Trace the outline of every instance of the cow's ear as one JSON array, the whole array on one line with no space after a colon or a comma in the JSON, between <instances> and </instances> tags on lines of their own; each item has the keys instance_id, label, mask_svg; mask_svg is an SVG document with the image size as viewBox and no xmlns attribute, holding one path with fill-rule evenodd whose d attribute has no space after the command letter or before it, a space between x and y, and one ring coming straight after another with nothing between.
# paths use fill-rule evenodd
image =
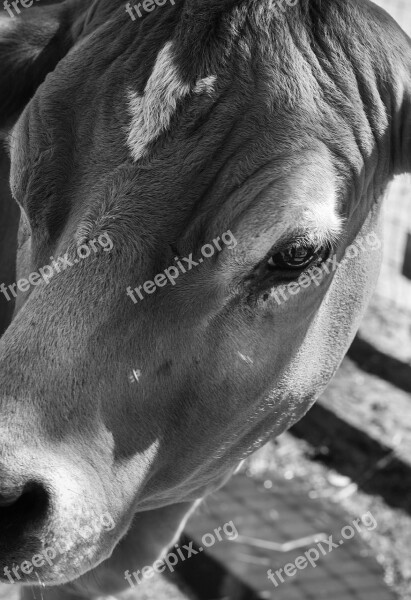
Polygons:
<instances>
[{"instance_id":1,"label":"cow's ear","mask_svg":"<svg viewBox=\"0 0 411 600\"><path fill-rule=\"evenodd\" d=\"M73 11L64 4L41 7L22 8L19 3L13 3L18 6L21 13L17 16L0 15L0 128L4 129L12 125L44 79L55 67L73 45L72 33ZM7 11L6 4L10 9L12 15L16 10L8 0L4 5Z\"/></svg>"}]
</instances>

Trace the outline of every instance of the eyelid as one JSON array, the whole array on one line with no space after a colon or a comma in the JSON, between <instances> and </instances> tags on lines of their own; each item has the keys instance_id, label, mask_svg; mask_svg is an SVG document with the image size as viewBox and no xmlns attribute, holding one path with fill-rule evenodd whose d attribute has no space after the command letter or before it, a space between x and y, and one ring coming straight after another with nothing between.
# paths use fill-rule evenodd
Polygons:
<instances>
[{"instance_id":1,"label":"eyelid","mask_svg":"<svg viewBox=\"0 0 411 600\"><path fill-rule=\"evenodd\" d=\"M330 232L329 235L322 235L313 231L302 228L297 228L292 232L287 232L276 242L275 246L271 248L268 254L271 255L285 250L292 247L304 246L319 249L324 247L331 249L336 247L344 236L343 231L337 232Z\"/></svg>"}]
</instances>

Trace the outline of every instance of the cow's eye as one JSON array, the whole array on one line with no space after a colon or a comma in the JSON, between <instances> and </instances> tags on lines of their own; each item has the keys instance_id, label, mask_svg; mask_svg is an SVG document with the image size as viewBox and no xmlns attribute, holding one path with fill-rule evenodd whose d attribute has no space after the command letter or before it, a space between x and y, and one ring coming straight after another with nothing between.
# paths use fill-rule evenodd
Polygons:
<instances>
[{"instance_id":1,"label":"cow's eye","mask_svg":"<svg viewBox=\"0 0 411 600\"><path fill-rule=\"evenodd\" d=\"M273 255L268 260L267 265L270 270L295 270L299 271L305 268L324 255L325 251L324 247L303 246L295 245L289 247L284 250Z\"/></svg>"}]
</instances>

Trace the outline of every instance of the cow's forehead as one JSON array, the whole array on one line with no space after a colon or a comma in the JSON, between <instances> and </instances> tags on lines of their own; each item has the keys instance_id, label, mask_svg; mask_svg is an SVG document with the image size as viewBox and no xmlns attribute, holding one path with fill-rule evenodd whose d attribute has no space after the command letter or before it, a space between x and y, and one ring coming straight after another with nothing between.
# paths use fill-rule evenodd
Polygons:
<instances>
[{"instance_id":1,"label":"cow's forehead","mask_svg":"<svg viewBox=\"0 0 411 600\"><path fill-rule=\"evenodd\" d=\"M290 156L270 157L269 147L260 155L252 149L260 143L259 139L249 140L246 146L233 153L226 165L223 159L217 167L217 181L212 181L214 171L204 175L204 183L200 186L197 180L197 170L191 171L186 161L175 163L172 152L164 160L156 159L157 172L149 168L150 158L136 160L128 154L128 140L123 136L124 152L129 156L95 180L85 179L85 187L89 192L84 200L84 186L79 186L78 205L82 216L76 227L76 236L79 241L95 236L102 230L111 230L117 242L116 230L126 246L137 238L146 240L138 249L139 254L151 246L158 245L165 228L168 239L184 238L189 249L230 228L235 230L242 239L250 261L260 260L279 240L303 239L314 246L336 242L342 228L344 210L334 164L327 148L319 144L310 151L299 151ZM50 180L58 193L54 199L57 214L62 201L71 202L70 192L77 183L75 171L68 175L66 168L50 173L50 155L59 156L59 144L54 150L46 149L39 155L27 154L28 145L23 144L13 151L15 157L12 172L13 187L22 189L15 196L25 198L23 205L38 224L42 222L41 211L50 216L49 207L38 205L38 196L50 192ZM200 166L208 163L207 151L198 154ZM190 215L189 223L182 225L185 215ZM191 143L193 154L196 145Z\"/></svg>"},{"instance_id":2,"label":"cow's forehead","mask_svg":"<svg viewBox=\"0 0 411 600\"><path fill-rule=\"evenodd\" d=\"M153 209L172 211L173 203L192 216L193 204L203 212L212 196L212 207L218 214L236 216L247 202L245 190L250 202L257 196L262 196L251 212L263 219L275 209L275 220L282 232L295 222L295 229L316 230L318 239L332 239L342 225L337 217L341 177L340 166L327 141L320 136L332 121L334 136L341 130L346 171L359 171L364 149L368 143L367 132L348 136L345 121L333 117L333 107L325 102L318 106L325 84L320 74L313 74L312 63L302 52L295 52L295 42L289 32L277 32L280 38L270 37L254 14L254 25L240 37L235 24L244 23L244 13L233 10L227 31L231 31L231 48L204 48L208 61L192 60L190 68L181 53L187 40L181 34L146 30L144 40L136 40L138 25L115 14L121 34L115 41L107 39L107 28L82 41L56 69L38 92L18 126L24 142L17 154L26 174L30 164L36 165L38 180L48 181L46 152L52 148L54 160L70 165L67 148L75 147L77 152L71 175L65 169L52 176L83 178L82 198L87 193L88 204L98 203L98 213L114 210L123 197L135 196L132 210L145 209L148 201ZM281 61L288 61L293 58L286 77ZM104 61L97 50L108 44ZM39 150L45 155L44 161L37 161ZM262 55L264 67L255 64ZM265 176L257 177L262 169Z\"/></svg>"}]
</instances>

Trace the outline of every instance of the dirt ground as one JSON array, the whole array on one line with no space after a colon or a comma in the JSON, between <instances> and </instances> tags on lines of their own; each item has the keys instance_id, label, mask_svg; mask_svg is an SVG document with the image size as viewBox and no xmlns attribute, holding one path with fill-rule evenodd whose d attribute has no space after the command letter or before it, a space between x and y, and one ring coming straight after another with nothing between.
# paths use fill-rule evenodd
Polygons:
<instances>
[{"instance_id":1,"label":"dirt ground","mask_svg":"<svg viewBox=\"0 0 411 600\"><path fill-rule=\"evenodd\" d=\"M377 529L363 534L364 540L371 548L378 561L384 567L386 583L396 592L399 600L411 600L411 517L405 511L390 508L380 497L363 493L349 478L341 475L338 471L328 468L315 460L317 450L305 442L294 438L291 434L286 433L276 440L268 444L248 460L246 467L248 474L257 478L265 477L269 478L271 473L281 474L287 480L296 479L309 498L327 498L353 519L359 515L371 511L378 524Z\"/></svg>"}]
</instances>

